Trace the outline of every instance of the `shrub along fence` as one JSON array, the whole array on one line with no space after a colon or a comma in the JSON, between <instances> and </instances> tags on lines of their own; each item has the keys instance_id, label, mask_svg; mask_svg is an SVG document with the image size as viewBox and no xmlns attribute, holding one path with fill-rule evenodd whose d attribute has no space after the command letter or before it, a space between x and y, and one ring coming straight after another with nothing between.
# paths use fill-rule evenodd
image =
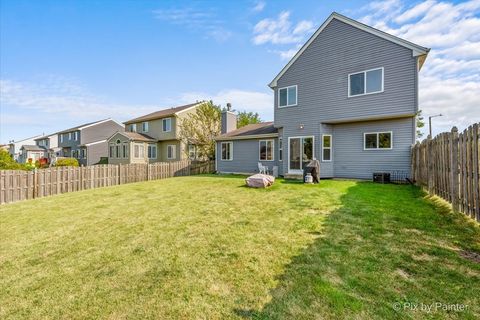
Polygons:
<instances>
[{"instance_id":1,"label":"shrub along fence","mask_svg":"<svg viewBox=\"0 0 480 320\"><path fill-rule=\"evenodd\" d=\"M426 188L431 195L435 194L452 203L453 210L462 212L480 222L480 152L479 140L480 138L480 122L470 126L459 134L456 126L449 132L441 133L432 139L428 138L412 147L412 177L416 183Z\"/></svg>"},{"instance_id":2,"label":"shrub along fence","mask_svg":"<svg viewBox=\"0 0 480 320\"><path fill-rule=\"evenodd\" d=\"M174 162L164 162L151 164L99 165L80 167L54 167L32 171L10 170L0 170L0 200L1 204L77 191L136 182L161 179L172 177L192 175L215 172L215 161L197 161L183 160Z\"/></svg>"}]
</instances>

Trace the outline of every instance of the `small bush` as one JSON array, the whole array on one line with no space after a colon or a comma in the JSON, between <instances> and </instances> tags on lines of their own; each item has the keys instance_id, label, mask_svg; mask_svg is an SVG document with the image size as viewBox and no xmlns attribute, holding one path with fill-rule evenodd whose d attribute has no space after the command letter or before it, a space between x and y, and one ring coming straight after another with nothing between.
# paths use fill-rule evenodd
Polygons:
<instances>
[{"instance_id":1,"label":"small bush","mask_svg":"<svg viewBox=\"0 0 480 320\"><path fill-rule=\"evenodd\" d=\"M55 164L56 167L65 166L69 166L78 167L79 165L78 160L74 158L62 158L57 160Z\"/></svg>"},{"instance_id":2,"label":"small bush","mask_svg":"<svg viewBox=\"0 0 480 320\"><path fill-rule=\"evenodd\" d=\"M23 164L17 163L11 156L8 151L4 150L5 149L0 149L0 170L27 170L26 166Z\"/></svg>"}]
</instances>

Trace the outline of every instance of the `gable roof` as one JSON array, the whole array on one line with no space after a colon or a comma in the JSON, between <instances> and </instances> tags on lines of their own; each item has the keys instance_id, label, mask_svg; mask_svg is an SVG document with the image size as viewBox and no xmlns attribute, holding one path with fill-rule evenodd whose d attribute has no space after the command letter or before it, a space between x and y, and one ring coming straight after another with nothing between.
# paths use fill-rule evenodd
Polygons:
<instances>
[{"instance_id":1,"label":"gable roof","mask_svg":"<svg viewBox=\"0 0 480 320\"><path fill-rule=\"evenodd\" d=\"M272 89L277 86L277 81L301 55L319 35L333 19L340 21L357 28L407 48L411 50L414 57L419 56L419 71L422 66L430 49L413 43L367 25L353 19L347 17L336 12L333 12L327 19L310 38L299 50L272 81L270 82L269 87Z\"/></svg>"},{"instance_id":2,"label":"gable roof","mask_svg":"<svg viewBox=\"0 0 480 320\"><path fill-rule=\"evenodd\" d=\"M120 134L128 138L129 140L134 141L154 142L158 141L157 140L145 134L134 132L122 131L124 132L118 131L111 136L111 137L106 140L110 141L116 134Z\"/></svg>"},{"instance_id":3,"label":"gable roof","mask_svg":"<svg viewBox=\"0 0 480 320\"><path fill-rule=\"evenodd\" d=\"M261 122L263 123L251 124L247 125L238 129L228 132L217 137L215 140L221 140L242 139L247 139L265 137L274 137L278 135L278 129L274 127L274 122Z\"/></svg>"},{"instance_id":4,"label":"gable roof","mask_svg":"<svg viewBox=\"0 0 480 320\"><path fill-rule=\"evenodd\" d=\"M188 109L195 107L200 104L204 102L205 101L200 101L202 102L198 102L180 106L163 109L149 114L139 117L124 122L124 124L128 124L145 121L158 119L170 116L175 115Z\"/></svg>"},{"instance_id":5,"label":"gable roof","mask_svg":"<svg viewBox=\"0 0 480 320\"><path fill-rule=\"evenodd\" d=\"M105 119L93 122L87 123L77 126L67 129L57 132L54 134L58 134L70 132L78 130L81 130L87 127L100 124L109 121L114 121L110 118L106 118L108 119ZM52 135L54 135L53 133Z\"/></svg>"},{"instance_id":6,"label":"gable roof","mask_svg":"<svg viewBox=\"0 0 480 320\"><path fill-rule=\"evenodd\" d=\"M34 145L24 145L20 148L23 149L26 151L44 151L47 149L45 148L40 146Z\"/></svg>"}]
</instances>

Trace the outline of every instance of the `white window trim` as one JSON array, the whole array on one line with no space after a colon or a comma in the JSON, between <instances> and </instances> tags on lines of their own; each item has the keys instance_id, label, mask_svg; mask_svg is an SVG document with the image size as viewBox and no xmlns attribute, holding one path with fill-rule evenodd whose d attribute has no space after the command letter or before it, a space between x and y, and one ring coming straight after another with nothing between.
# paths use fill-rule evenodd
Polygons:
<instances>
[{"instance_id":1,"label":"white window trim","mask_svg":"<svg viewBox=\"0 0 480 320\"><path fill-rule=\"evenodd\" d=\"M194 160L197 158L197 150L196 145L192 144L188 144L188 155L189 159ZM191 157L191 150L189 149L193 148L193 157Z\"/></svg>"},{"instance_id":2,"label":"white window trim","mask_svg":"<svg viewBox=\"0 0 480 320\"><path fill-rule=\"evenodd\" d=\"M143 122L142 125L142 131L145 132L149 132L149 122L147 121L145 122Z\"/></svg>"},{"instance_id":3,"label":"white window trim","mask_svg":"<svg viewBox=\"0 0 480 320\"><path fill-rule=\"evenodd\" d=\"M124 142L122 144L122 158L126 159L129 158L129 147L128 143Z\"/></svg>"},{"instance_id":4,"label":"white window trim","mask_svg":"<svg viewBox=\"0 0 480 320\"><path fill-rule=\"evenodd\" d=\"M136 123L132 124L131 123L130 128L131 132L137 132L137 128Z\"/></svg>"},{"instance_id":5,"label":"white window trim","mask_svg":"<svg viewBox=\"0 0 480 320\"><path fill-rule=\"evenodd\" d=\"M172 130L172 118L170 117L168 118L166 118L162 119L162 132L171 132ZM170 124L169 126L169 130L164 130L164 121L167 121L168 119Z\"/></svg>"},{"instance_id":6,"label":"white window trim","mask_svg":"<svg viewBox=\"0 0 480 320\"><path fill-rule=\"evenodd\" d=\"M274 158L275 152L274 139L261 139L263 140L259 140L259 145L258 143L259 149L259 154L258 158L260 162L261 161L270 162L275 161L275 156ZM262 160L261 157L261 142L266 142L269 141L272 143L272 160Z\"/></svg>"},{"instance_id":7,"label":"white window trim","mask_svg":"<svg viewBox=\"0 0 480 320\"><path fill-rule=\"evenodd\" d=\"M283 87L278 89L278 98L277 96L278 102L278 108L283 108L297 106L298 104L298 85L293 85L291 86ZM294 87L296 88L296 103L291 105L288 104L288 89ZM283 89L287 89L287 105L283 106L280 106L280 91Z\"/></svg>"},{"instance_id":8,"label":"white window trim","mask_svg":"<svg viewBox=\"0 0 480 320\"><path fill-rule=\"evenodd\" d=\"M172 160L172 159L176 159L176 145L167 145L167 159ZM169 157L168 150L169 152L169 148L172 148L173 152L172 153L172 157Z\"/></svg>"},{"instance_id":9,"label":"white window trim","mask_svg":"<svg viewBox=\"0 0 480 320\"><path fill-rule=\"evenodd\" d=\"M153 144L149 144L147 148L147 157L150 159L156 159L158 158L157 151L157 145ZM151 148L151 150L155 149L155 157L152 157L148 156L148 148ZM151 153L153 153L152 151Z\"/></svg>"},{"instance_id":10,"label":"white window trim","mask_svg":"<svg viewBox=\"0 0 480 320\"><path fill-rule=\"evenodd\" d=\"M290 173L296 174L297 173L303 173L303 169L297 170L296 169L292 170L290 168L290 139L301 138L312 138L312 158L315 159L315 137L313 136L291 136L293 137L288 137L288 150L287 154L288 158L287 168L287 172Z\"/></svg>"},{"instance_id":11,"label":"white window trim","mask_svg":"<svg viewBox=\"0 0 480 320\"><path fill-rule=\"evenodd\" d=\"M365 151L392 150L393 148L393 132L391 131L380 131L376 132L366 132L364 133L363 146L364 151ZM383 134L381 133L390 133L391 137L391 143L390 148L379 148L379 134ZM377 138L377 148L366 148L366 135L368 134L376 134Z\"/></svg>"},{"instance_id":12,"label":"white window trim","mask_svg":"<svg viewBox=\"0 0 480 320\"><path fill-rule=\"evenodd\" d=\"M380 93L384 92L384 67L377 67L379 68L375 68L361 71L355 72L348 74L347 78L348 86L348 96L349 98L354 97L367 95ZM372 92L366 93L366 88L367 84L366 77L367 72L371 71L375 71L373 70L382 70L381 86L381 90L379 91ZM351 95L350 92L350 76L355 74L359 74L360 73L364 73L364 93L362 94Z\"/></svg>"},{"instance_id":13,"label":"white window trim","mask_svg":"<svg viewBox=\"0 0 480 320\"><path fill-rule=\"evenodd\" d=\"M225 142L221 142L220 155L220 160L223 161L233 161L233 143L232 141L229 141ZM230 144L230 159L223 159L223 154L222 150L223 148L223 144Z\"/></svg>"},{"instance_id":14,"label":"white window trim","mask_svg":"<svg viewBox=\"0 0 480 320\"><path fill-rule=\"evenodd\" d=\"M60 134L60 143L63 143L64 141L64 134Z\"/></svg>"},{"instance_id":15,"label":"white window trim","mask_svg":"<svg viewBox=\"0 0 480 320\"><path fill-rule=\"evenodd\" d=\"M72 140L72 132L69 132L69 134L68 139L71 140Z\"/></svg>"},{"instance_id":16,"label":"white window trim","mask_svg":"<svg viewBox=\"0 0 480 320\"><path fill-rule=\"evenodd\" d=\"M283 137L279 137L278 140L278 147L279 145L278 152L279 152L278 161L282 161L283 163L283 155L284 157L283 150L284 152L283 143ZM280 150L282 154L282 157L280 157Z\"/></svg>"},{"instance_id":17,"label":"white window trim","mask_svg":"<svg viewBox=\"0 0 480 320\"><path fill-rule=\"evenodd\" d=\"M73 134L74 140L77 141L78 139L78 131L75 131Z\"/></svg>"},{"instance_id":18,"label":"white window trim","mask_svg":"<svg viewBox=\"0 0 480 320\"><path fill-rule=\"evenodd\" d=\"M333 158L333 147L332 149L333 142L332 135L330 134L322 134L322 151L321 149L322 157L322 162L332 162ZM329 149L330 151L330 160L325 160L324 157L324 149ZM326 136L330 137L330 147L325 147L324 144L324 137L326 137Z\"/></svg>"}]
</instances>

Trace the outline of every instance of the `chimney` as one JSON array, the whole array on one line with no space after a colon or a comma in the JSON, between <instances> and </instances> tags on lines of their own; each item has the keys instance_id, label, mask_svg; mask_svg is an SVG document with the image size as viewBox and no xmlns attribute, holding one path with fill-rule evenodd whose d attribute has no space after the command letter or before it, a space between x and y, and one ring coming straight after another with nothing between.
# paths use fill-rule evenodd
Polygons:
<instances>
[{"instance_id":1,"label":"chimney","mask_svg":"<svg viewBox=\"0 0 480 320\"><path fill-rule=\"evenodd\" d=\"M221 112L221 134L224 134L234 130L237 128L237 118L234 112L231 111L231 104L227 102L227 108Z\"/></svg>"}]
</instances>

